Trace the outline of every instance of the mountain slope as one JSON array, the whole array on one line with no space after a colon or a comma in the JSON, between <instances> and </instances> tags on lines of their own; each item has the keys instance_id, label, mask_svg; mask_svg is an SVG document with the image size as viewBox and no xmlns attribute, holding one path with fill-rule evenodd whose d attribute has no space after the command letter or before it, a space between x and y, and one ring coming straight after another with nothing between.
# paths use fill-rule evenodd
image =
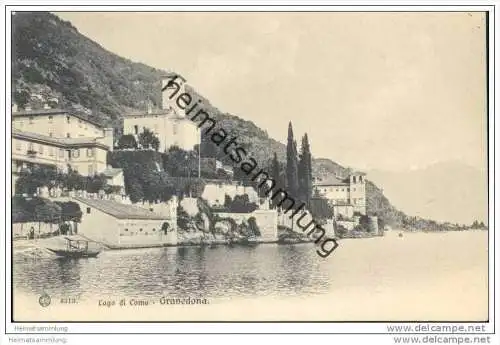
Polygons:
<instances>
[{"instance_id":1,"label":"mountain slope","mask_svg":"<svg viewBox=\"0 0 500 345\"><path fill-rule=\"evenodd\" d=\"M395 173L394 172L372 171L368 172L371 179L378 184L384 186L384 191L394 204L412 214L437 220L470 224L474 220L487 222L487 184L486 173L458 162L443 162L421 169Z\"/></svg>"},{"instance_id":2,"label":"mountain slope","mask_svg":"<svg viewBox=\"0 0 500 345\"><path fill-rule=\"evenodd\" d=\"M13 102L22 107L29 104L33 107L40 107L47 102L58 102L59 106L76 108L88 116L105 124L114 126L119 132L121 126L121 119L124 112L146 108L145 104L148 99L155 105L160 105L160 76L166 72L118 56L108 51L95 42L80 34L76 28L52 14L40 12L17 12L12 18L13 52L12 61L13 67L12 80ZM231 131L238 136L238 141L248 147L251 154L261 165L266 166L275 151L281 161L285 161L285 145L269 137L267 132L257 127L254 123L220 111L211 104L194 90L190 90L192 95L203 100L204 106L218 121L220 126ZM367 198L370 211L382 216L391 224L398 225L403 214L395 209L376 186L369 184ZM329 159L313 159L313 174L318 177L333 174L344 175L347 170Z\"/></svg>"}]
</instances>

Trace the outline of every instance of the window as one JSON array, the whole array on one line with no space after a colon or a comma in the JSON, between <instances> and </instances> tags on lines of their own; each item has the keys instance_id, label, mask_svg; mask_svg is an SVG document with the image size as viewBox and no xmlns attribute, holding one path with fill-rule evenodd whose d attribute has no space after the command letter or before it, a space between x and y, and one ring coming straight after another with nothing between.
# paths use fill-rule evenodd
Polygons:
<instances>
[{"instance_id":1,"label":"window","mask_svg":"<svg viewBox=\"0 0 500 345\"><path fill-rule=\"evenodd\" d=\"M136 125L134 125L134 134L136 134L137 136L138 132L138 126Z\"/></svg>"},{"instance_id":2,"label":"window","mask_svg":"<svg viewBox=\"0 0 500 345\"><path fill-rule=\"evenodd\" d=\"M49 123L53 123L53 116L51 115L47 118L49 119Z\"/></svg>"},{"instance_id":3,"label":"window","mask_svg":"<svg viewBox=\"0 0 500 345\"><path fill-rule=\"evenodd\" d=\"M21 150L21 142L18 140L16 140L16 145L15 143L16 150Z\"/></svg>"},{"instance_id":4,"label":"window","mask_svg":"<svg viewBox=\"0 0 500 345\"><path fill-rule=\"evenodd\" d=\"M78 120L79 124L80 129L82 127L82 123L81 119Z\"/></svg>"},{"instance_id":5,"label":"window","mask_svg":"<svg viewBox=\"0 0 500 345\"><path fill-rule=\"evenodd\" d=\"M356 176L353 176L353 183L356 183Z\"/></svg>"},{"instance_id":6,"label":"window","mask_svg":"<svg viewBox=\"0 0 500 345\"><path fill-rule=\"evenodd\" d=\"M128 228L124 228L126 229L123 231L128 232L129 231Z\"/></svg>"},{"instance_id":7,"label":"window","mask_svg":"<svg viewBox=\"0 0 500 345\"><path fill-rule=\"evenodd\" d=\"M152 232L155 232L157 230L154 228L153 227Z\"/></svg>"},{"instance_id":8,"label":"window","mask_svg":"<svg viewBox=\"0 0 500 345\"><path fill-rule=\"evenodd\" d=\"M178 130L178 125L175 121L175 123L173 123L173 134L176 135Z\"/></svg>"},{"instance_id":9,"label":"window","mask_svg":"<svg viewBox=\"0 0 500 345\"><path fill-rule=\"evenodd\" d=\"M93 149L91 148L87 148L87 157L92 157L93 155Z\"/></svg>"},{"instance_id":10,"label":"window","mask_svg":"<svg viewBox=\"0 0 500 345\"><path fill-rule=\"evenodd\" d=\"M30 117L29 118L29 124L33 124L34 117L32 116Z\"/></svg>"},{"instance_id":11,"label":"window","mask_svg":"<svg viewBox=\"0 0 500 345\"><path fill-rule=\"evenodd\" d=\"M88 166L88 172L89 176L92 176L94 173L93 169L93 165L92 164Z\"/></svg>"},{"instance_id":12,"label":"window","mask_svg":"<svg viewBox=\"0 0 500 345\"><path fill-rule=\"evenodd\" d=\"M363 181L362 176L359 176L359 182L362 182Z\"/></svg>"},{"instance_id":13,"label":"window","mask_svg":"<svg viewBox=\"0 0 500 345\"><path fill-rule=\"evenodd\" d=\"M86 213L89 214L91 213L91 208L89 207L86 208Z\"/></svg>"},{"instance_id":14,"label":"window","mask_svg":"<svg viewBox=\"0 0 500 345\"><path fill-rule=\"evenodd\" d=\"M39 145L39 153L42 154L44 153L44 146L43 145Z\"/></svg>"},{"instance_id":15,"label":"window","mask_svg":"<svg viewBox=\"0 0 500 345\"><path fill-rule=\"evenodd\" d=\"M347 188L347 192L351 191L350 190L350 188Z\"/></svg>"},{"instance_id":16,"label":"window","mask_svg":"<svg viewBox=\"0 0 500 345\"><path fill-rule=\"evenodd\" d=\"M80 151L79 149L75 149L74 151L73 149L73 155L72 153L73 158L78 158L80 155Z\"/></svg>"},{"instance_id":17,"label":"window","mask_svg":"<svg viewBox=\"0 0 500 345\"><path fill-rule=\"evenodd\" d=\"M59 149L59 156L60 158L64 158L64 150L63 149Z\"/></svg>"},{"instance_id":18,"label":"window","mask_svg":"<svg viewBox=\"0 0 500 345\"><path fill-rule=\"evenodd\" d=\"M54 155L54 148L50 147L49 150L49 154L52 158Z\"/></svg>"},{"instance_id":19,"label":"window","mask_svg":"<svg viewBox=\"0 0 500 345\"><path fill-rule=\"evenodd\" d=\"M341 191L344 192L344 188L342 188Z\"/></svg>"},{"instance_id":20,"label":"window","mask_svg":"<svg viewBox=\"0 0 500 345\"><path fill-rule=\"evenodd\" d=\"M141 232L144 230L141 228L138 230Z\"/></svg>"},{"instance_id":21,"label":"window","mask_svg":"<svg viewBox=\"0 0 500 345\"><path fill-rule=\"evenodd\" d=\"M49 136L52 137L53 137L53 133L51 132L49 132Z\"/></svg>"},{"instance_id":22,"label":"window","mask_svg":"<svg viewBox=\"0 0 500 345\"><path fill-rule=\"evenodd\" d=\"M28 150L30 151L34 151L34 145L35 144L31 143L30 142Z\"/></svg>"},{"instance_id":23,"label":"window","mask_svg":"<svg viewBox=\"0 0 500 345\"><path fill-rule=\"evenodd\" d=\"M353 188L352 191L356 191L356 188Z\"/></svg>"},{"instance_id":24,"label":"window","mask_svg":"<svg viewBox=\"0 0 500 345\"><path fill-rule=\"evenodd\" d=\"M336 188L336 192L340 191L339 190L339 188Z\"/></svg>"},{"instance_id":25,"label":"window","mask_svg":"<svg viewBox=\"0 0 500 345\"><path fill-rule=\"evenodd\" d=\"M66 116L66 122L69 123L70 123L70 116Z\"/></svg>"},{"instance_id":26,"label":"window","mask_svg":"<svg viewBox=\"0 0 500 345\"><path fill-rule=\"evenodd\" d=\"M24 123L25 122L21 121L19 123L21 128L22 126L23 128Z\"/></svg>"},{"instance_id":27,"label":"window","mask_svg":"<svg viewBox=\"0 0 500 345\"><path fill-rule=\"evenodd\" d=\"M70 133L67 133L66 136L67 138L71 138L71 137Z\"/></svg>"}]
</instances>

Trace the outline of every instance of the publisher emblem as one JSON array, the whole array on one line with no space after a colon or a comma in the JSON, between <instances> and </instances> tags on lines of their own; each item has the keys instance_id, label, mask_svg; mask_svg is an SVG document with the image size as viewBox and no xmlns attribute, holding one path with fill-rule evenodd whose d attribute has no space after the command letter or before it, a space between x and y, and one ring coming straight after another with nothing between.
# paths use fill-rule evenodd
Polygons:
<instances>
[{"instance_id":1,"label":"publisher emblem","mask_svg":"<svg viewBox=\"0 0 500 345\"><path fill-rule=\"evenodd\" d=\"M42 307L46 307L50 305L51 301L51 298L46 292L39 297L39 303Z\"/></svg>"}]
</instances>

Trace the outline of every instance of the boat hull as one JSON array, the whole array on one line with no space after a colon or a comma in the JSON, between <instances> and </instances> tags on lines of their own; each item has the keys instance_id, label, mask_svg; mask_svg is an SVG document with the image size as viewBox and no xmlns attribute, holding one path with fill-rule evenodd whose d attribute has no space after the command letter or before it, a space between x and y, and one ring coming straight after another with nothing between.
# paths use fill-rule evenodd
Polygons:
<instances>
[{"instance_id":1,"label":"boat hull","mask_svg":"<svg viewBox=\"0 0 500 345\"><path fill-rule=\"evenodd\" d=\"M73 258L84 258L97 257L97 255L101 252L99 251L86 251L88 252L74 251L62 250L47 248L49 250L55 254L60 257Z\"/></svg>"}]
</instances>

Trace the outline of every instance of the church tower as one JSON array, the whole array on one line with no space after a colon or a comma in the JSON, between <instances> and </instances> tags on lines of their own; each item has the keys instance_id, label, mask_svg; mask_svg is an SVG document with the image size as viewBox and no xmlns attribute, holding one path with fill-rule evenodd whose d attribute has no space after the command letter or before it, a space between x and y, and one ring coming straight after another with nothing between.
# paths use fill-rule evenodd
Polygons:
<instances>
[{"instance_id":1,"label":"church tower","mask_svg":"<svg viewBox=\"0 0 500 345\"><path fill-rule=\"evenodd\" d=\"M349 175L349 192L350 202L354 207L354 212L358 212L366 216L366 184L365 182L366 174L360 172L356 172Z\"/></svg>"}]
</instances>

